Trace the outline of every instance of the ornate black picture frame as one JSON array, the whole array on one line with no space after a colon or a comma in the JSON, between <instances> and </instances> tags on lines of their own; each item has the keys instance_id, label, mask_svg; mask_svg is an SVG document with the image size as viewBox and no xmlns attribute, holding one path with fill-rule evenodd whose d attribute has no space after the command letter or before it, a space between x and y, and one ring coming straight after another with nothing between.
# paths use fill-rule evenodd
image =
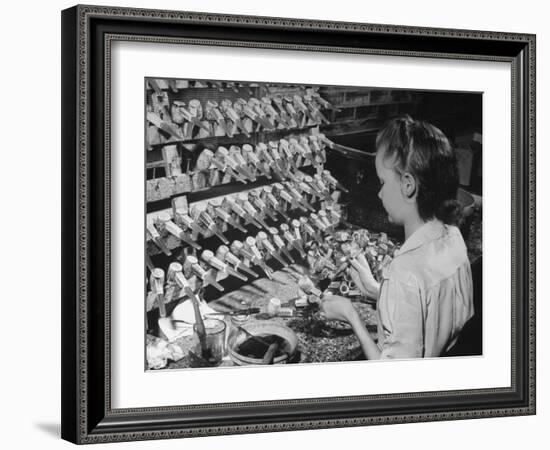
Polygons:
<instances>
[{"instance_id":1,"label":"ornate black picture frame","mask_svg":"<svg viewBox=\"0 0 550 450\"><path fill-rule=\"evenodd\" d=\"M403 26L334 22L88 6L76 6L62 12L62 430L63 438L78 444L290 430L535 414L535 36L528 34L408 27ZM511 386L500 388L344 397L129 409L112 409L111 402L110 312L111 308L110 213L111 156L110 137L110 80L111 44L116 40L295 50L509 62L512 74L512 174L512 299Z\"/></svg>"}]
</instances>

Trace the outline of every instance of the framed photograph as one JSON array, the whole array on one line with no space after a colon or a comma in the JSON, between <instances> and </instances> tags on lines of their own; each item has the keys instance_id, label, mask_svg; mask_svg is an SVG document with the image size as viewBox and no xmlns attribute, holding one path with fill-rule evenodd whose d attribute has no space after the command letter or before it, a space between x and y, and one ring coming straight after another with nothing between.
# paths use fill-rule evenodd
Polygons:
<instances>
[{"instance_id":1,"label":"framed photograph","mask_svg":"<svg viewBox=\"0 0 550 450\"><path fill-rule=\"evenodd\" d=\"M76 6L62 12L62 208L62 437L78 444L535 414L535 35L89 6Z\"/></svg>"}]
</instances>

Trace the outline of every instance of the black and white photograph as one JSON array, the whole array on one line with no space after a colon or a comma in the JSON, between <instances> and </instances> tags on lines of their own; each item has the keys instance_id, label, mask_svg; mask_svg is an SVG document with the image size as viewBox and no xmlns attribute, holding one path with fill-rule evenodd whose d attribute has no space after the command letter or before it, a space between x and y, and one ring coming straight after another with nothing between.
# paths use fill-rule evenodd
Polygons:
<instances>
[{"instance_id":1,"label":"black and white photograph","mask_svg":"<svg viewBox=\"0 0 550 450\"><path fill-rule=\"evenodd\" d=\"M366 86L310 85L269 82L149 77L144 83L144 106L145 220L144 350L146 371L257 365L355 362L367 364L369 360L483 356L482 301L482 163L483 157L482 92L426 90Z\"/></svg>"},{"instance_id":2,"label":"black and white photograph","mask_svg":"<svg viewBox=\"0 0 550 450\"><path fill-rule=\"evenodd\" d=\"M36 318L60 337L61 438L77 444L206 438L231 448L248 439L252 447L331 447L354 441L372 446L431 444L460 447L490 444L516 448L536 439L538 428L537 353L537 234L536 170L537 34L545 28L519 7L497 17L482 5L450 9L400 2L398 6L348 4L307 6L293 2L285 12L278 3L240 11L229 3L157 9L127 6L74 5L61 12L61 187L61 302L59 326L40 313ZM7 334L15 344L27 329L33 339L40 337L33 326ZM25 207L52 207L49 201L37 203L36 191L25 198ZM44 292L32 270L25 270L26 281ZM24 263L12 267L32 267L34 253L24 253ZM21 313L6 322L21 324ZM21 180L11 184L14 198ZM510 432L519 425L524 433Z\"/></svg>"}]
</instances>

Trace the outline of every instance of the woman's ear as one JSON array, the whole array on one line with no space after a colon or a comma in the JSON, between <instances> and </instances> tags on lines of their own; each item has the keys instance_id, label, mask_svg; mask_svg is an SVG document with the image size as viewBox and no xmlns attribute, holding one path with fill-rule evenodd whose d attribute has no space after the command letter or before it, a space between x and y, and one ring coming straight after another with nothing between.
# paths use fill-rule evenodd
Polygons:
<instances>
[{"instance_id":1,"label":"woman's ear","mask_svg":"<svg viewBox=\"0 0 550 450\"><path fill-rule=\"evenodd\" d=\"M415 178L409 172L405 172L401 177L401 190L402 194L406 199L411 200L415 200L417 191L417 183Z\"/></svg>"}]
</instances>

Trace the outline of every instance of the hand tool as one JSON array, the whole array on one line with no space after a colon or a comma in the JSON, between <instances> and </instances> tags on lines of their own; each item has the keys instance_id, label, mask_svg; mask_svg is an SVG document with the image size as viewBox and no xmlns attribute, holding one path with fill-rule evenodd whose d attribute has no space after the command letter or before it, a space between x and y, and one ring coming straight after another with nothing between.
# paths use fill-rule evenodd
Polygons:
<instances>
[{"instance_id":1,"label":"hand tool","mask_svg":"<svg viewBox=\"0 0 550 450\"><path fill-rule=\"evenodd\" d=\"M312 281L309 277L301 277L298 282L299 287L306 293L309 294L313 295L320 298L322 294L322 291L315 287Z\"/></svg>"},{"instance_id":2,"label":"hand tool","mask_svg":"<svg viewBox=\"0 0 550 450\"><path fill-rule=\"evenodd\" d=\"M245 115L253 121L260 125L266 129L271 129L271 124L269 121L265 120L257 114L257 112L243 99L241 98L236 101L239 105L239 107ZM234 104L235 107L235 102Z\"/></svg>"},{"instance_id":3,"label":"hand tool","mask_svg":"<svg viewBox=\"0 0 550 450\"><path fill-rule=\"evenodd\" d=\"M234 198L227 197L223 199L222 205L234 212L240 217L244 219L249 223L253 224L255 226L260 229L262 228L262 225L256 221L257 220L246 211L238 204L236 202Z\"/></svg>"},{"instance_id":4,"label":"hand tool","mask_svg":"<svg viewBox=\"0 0 550 450\"><path fill-rule=\"evenodd\" d=\"M294 209L298 208L304 211L307 211L307 209L304 205L299 202L297 198L296 198L288 192L286 188L283 184L279 183L275 183L273 186L273 192L277 194L277 195Z\"/></svg>"},{"instance_id":5,"label":"hand tool","mask_svg":"<svg viewBox=\"0 0 550 450\"><path fill-rule=\"evenodd\" d=\"M206 235L208 233L207 230L200 226L195 219L190 216L187 209L183 208L176 208L174 214L175 220L177 224L183 226L187 229L192 230L194 233Z\"/></svg>"},{"instance_id":6,"label":"hand tool","mask_svg":"<svg viewBox=\"0 0 550 450\"><path fill-rule=\"evenodd\" d=\"M323 181L321 175L317 174L316 173L313 177L314 183L317 187L318 190L323 193L323 194L328 201L332 201L333 200L331 195L330 190L327 186Z\"/></svg>"},{"instance_id":7,"label":"hand tool","mask_svg":"<svg viewBox=\"0 0 550 450\"><path fill-rule=\"evenodd\" d=\"M279 250L281 252L285 255L292 265L295 262L294 258L291 255L283 241L279 235L278 229L274 227L270 227L268 231L269 231L272 237L273 241L275 245Z\"/></svg>"},{"instance_id":8,"label":"hand tool","mask_svg":"<svg viewBox=\"0 0 550 450\"><path fill-rule=\"evenodd\" d=\"M147 121L148 121L158 128L171 136L173 140L177 141L181 141L183 138L180 128L175 125L164 120L158 115L153 112L149 111L146 114Z\"/></svg>"},{"instance_id":9,"label":"hand tool","mask_svg":"<svg viewBox=\"0 0 550 450\"><path fill-rule=\"evenodd\" d=\"M253 147L249 144L244 144L242 147L242 153L244 160L251 164L270 180L272 178L270 172L265 167L265 166L254 152Z\"/></svg>"},{"instance_id":10,"label":"hand tool","mask_svg":"<svg viewBox=\"0 0 550 450\"><path fill-rule=\"evenodd\" d=\"M242 256L248 260L248 261L253 262L253 261L255 257L253 253L246 248L245 247L243 243L237 240L236 240L231 243L230 249L232 253L238 256Z\"/></svg>"},{"instance_id":11,"label":"hand tool","mask_svg":"<svg viewBox=\"0 0 550 450\"><path fill-rule=\"evenodd\" d=\"M260 267L264 272L268 278L272 279L273 273L271 269L267 266L265 262L262 254L259 250L256 245L256 240L250 236L245 239L244 246L254 257L252 260L252 262Z\"/></svg>"},{"instance_id":12,"label":"hand tool","mask_svg":"<svg viewBox=\"0 0 550 450\"><path fill-rule=\"evenodd\" d=\"M155 296L159 311L159 315L158 324L161 335L167 340L171 340L174 335L174 328L171 319L166 317L167 316L165 304L164 288L165 274L163 270L159 268L155 268L151 273L150 278L151 291Z\"/></svg>"},{"instance_id":13,"label":"hand tool","mask_svg":"<svg viewBox=\"0 0 550 450\"><path fill-rule=\"evenodd\" d=\"M275 104L279 112L280 117L284 120L287 128L298 128L298 123L288 112L284 105L284 99L282 95L278 94L274 96L273 95L272 100L273 104Z\"/></svg>"},{"instance_id":14,"label":"hand tool","mask_svg":"<svg viewBox=\"0 0 550 450\"><path fill-rule=\"evenodd\" d=\"M337 111L340 111L340 109L335 107L329 102L323 98L321 96L316 90L312 89L311 89L306 90L306 91L308 95L314 98L316 102L320 104L324 109L329 109Z\"/></svg>"},{"instance_id":15,"label":"hand tool","mask_svg":"<svg viewBox=\"0 0 550 450\"><path fill-rule=\"evenodd\" d=\"M290 218L286 213L284 206L281 202L279 202L273 194L272 186L264 186L262 192L263 198L268 205L269 205L289 222Z\"/></svg>"},{"instance_id":16,"label":"hand tool","mask_svg":"<svg viewBox=\"0 0 550 450\"><path fill-rule=\"evenodd\" d=\"M278 143L278 148L281 154L284 155L286 161L294 171L298 170L298 168L294 159L294 154L291 149L290 146L290 142L285 139L280 139Z\"/></svg>"},{"instance_id":17,"label":"hand tool","mask_svg":"<svg viewBox=\"0 0 550 450\"><path fill-rule=\"evenodd\" d=\"M306 200L294 187L291 183L287 182L284 185L288 192L295 198L298 203L302 205L306 208L313 212L315 212L316 211L310 203L306 201Z\"/></svg>"},{"instance_id":18,"label":"hand tool","mask_svg":"<svg viewBox=\"0 0 550 450\"><path fill-rule=\"evenodd\" d=\"M238 229L243 232L247 231L239 222L238 220L234 219L232 215L221 206L215 206L211 204L206 208L212 213L213 217L218 217L230 226Z\"/></svg>"},{"instance_id":19,"label":"hand tool","mask_svg":"<svg viewBox=\"0 0 550 450\"><path fill-rule=\"evenodd\" d=\"M324 232L326 229L326 225L320 220L318 215L314 213L313 213L311 214L310 215L310 219L317 228L322 232Z\"/></svg>"},{"instance_id":20,"label":"hand tool","mask_svg":"<svg viewBox=\"0 0 550 450\"><path fill-rule=\"evenodd\" d=\"M302 246L290 232L289 227L288 225L284 223L280 225L280 229L284 238L286 239L288 243L296 249L300 254L302 258L306 258L306 254Z\"/></svg>"},{"instance_id":21,"label":"hand tool","mask_svg":"<svg viewBox=\"0 0 550 450\"><path fill-rule=\"evenodd\" d=\"M298 222L298 226L294 225L295 230L300 230L300 229L306 234L308 242L310 240L320 241L319 240L319 236L318 234L309 223L306 217L300 217L300 219L295 221Z\"/></svg>"},{"instance_id":22,"label":"hand tool","mask_svg":"<svg viewBox=\"0 0 550 450\"><path fill-rule=\"evenodd\" d=\"M206 117L208 120L216 122L220 126L226 136L233 138L233 135L226 122L223 115L218 108L218 102L211 100L206 101L205 109Z\"/></svg>"},{"instance_id":23,"label":"hand tool","mask_svg":"<svg viewBox=\"0 0 550 450\"><path fill-rule=\"evenodd\" d=\"M262 190L258 189L256 190L250 191L248 197L250 202L258 209L259 213L263 216L268 215L272 220L276 221L277 219L274 210L269 207L264 201L261 197Z\"/></svg>"},{"instance_id":24,"label":"hand tool","mask_svg":"<svg viewBox=\"0 0 550 450\"><path fill-rule=\"evenodd\" d=\"M269 228L268 226L261 216L261 215L252 205L249 201L247 193L239 193L236 200L239 205L244 209L246 213L265 228Z\"/></svg>"},{"instance_id":25,"label":"hand tool","mask_svg":"<svg viewBox=\"0 0 550 450\"><path fill-rule=\"evenodd\" d=\"M342 185L338 180L331 175L330 171L326 170L325 169L322 173L323 180L324 179L325 180L335 187L345 192L345 193L349 193L349 190Z\"/></svg>"},{"instance_id":26,"label":"hand tool","mask_svg":"<svg viewBox=\"0 0 550 450\"><path fill-rule=\"evenodd\" d=\"M232 145L229 150L229 155L234 159L237 164L239 168L239 172L244 174L252 181L256 181L256 176L254 175L254 171L250 169L242 154L241 155L241 150L238 146Z\"/></svg>"},{"instance_id":27,"label":"hand tool","mask_svg":"<svg viewBox=\"0 0 550 450\"><path fill-rule=\"evenodd\" d=\"M176 284L179 288L183 290L186 295L191 299L195 298L197 302L201 302L196 296L191 287L189 282L183 273L183 268L181 264L177 262L172 262L169 267L167 277L169 282Z\"/></svg>"},{"instance_id":28,"label":"hand tool","mask_svg":"<svg viewBox=\"0 0 550 450\"><path fill-rule=\"evenodd\" d=\"M311 153L308 149L301 145L296 138L289 138L288 140L290 149L293 153L299 155L297 163L298 166L305 165L308 161L312 166L314 163L314 159Z\"/></svg>"},{"instance_id":29,"label":"hand tool","mask_svg":"<svg viewBox=\"0 0 550 450\"><path fill-rule=\"evenodd\" d=\"M256 243L259 249L263 249L273 258L274 258L284 266L288 265L287 264L275 249L272 243L270 242L266 233L261 230L256 236Z\"/></svg>"},{"instance_id":30,"label":"hand tool","mask_svg":"<svg viewBox=\"0 0 550 450\"><path fill-rule=\"evenodd\" d=\"M290 96L284 96L283 99L283 105L288 114L289 114L296 123L298 128L299 127L303 127L305 125L306 117L302 115L302 119L294 107L293 102L293 98Z\"/></svg>"},{"instance_id":31,"label":"hand tool","mask_svg":"<svg viewBox=\"0 0 550 450\"><path fill-rule=\"evenodd\" d=\"M230 167L234 172L238 174L245 179L249 178L249 174L244 170L239 165L233 158L229 153L228 149L220 145L216 151L216 156L225 162L226 166Z\"/></svg>"},{"instance_id":32,"label":"hand tool","mask_svg":"<svg viewBox=\"0 0 550 450\"><path fill-rule=\"evenodd\" d=\"M248 315L257 314L261 312L260 308L248 308L240 310L235 310L224 312L217 311L204 314L205 317L218 316L241 316ZM179 323L190 323L186 320L180 319L173 319L173 322Z\"/></svg>"},{"instance_id":33,"label":"hand tool","mask_svg":"<svg viewBox=\"0 0 550 450\"><path fill-rule=\"evenodd\" d=\"M168 248L162 239L158 231L152 223L148 223L146 227L147 232L153 241L157 246L165 255L170 256L171 256L172 252Z\"/></svg>"},{"instance_id":34,"label":"hand tool","mask_svg":"<svg viewBox=\"0 0 550 450\"><path fill-rule=\"evenodd\" d=\"M185 262L191 267L192 272L206 284L204 285L210 284L222 293L224 289L215 279L215 275L210 271L207 272L199 263L196 257L191 255L187 255Z\"/></svg>"},{"instance_id":35,"label":"hand tool","mask_svg":"<svg viewBox=\"0 0 550 450\"><path fill-rule=\"evenodd\" d=\"M318 213L319 220L324 224L325 228L325 230L334 228L333 227L333 226L329 219L325 210L320 210Z\"/></svg>"},{"instance_id":36,"label":"hand tool","mask_svg":"<svg viewBox=\"0 0 550 450\"><path fill-rule=\"evenodd\" d=\"M314 98L310 95L307 94L302 97L303 102L309 110L311 116L314 117L316 122L320 124L324 123L328 124L331 122L323 114L320 110L319 106L314 100Z\"/></svg>"},{"instance_id":37,"label":"hand tool","mask_svg":"<svg viewBox=\"0 0 550 450\"><path fill-rule=\"evenodd\" d=\"M200 249L201 247L189 234L184 231L177 225L172 221L170 216L167 212L162 212L157 215L156 221L157 225L162 229L176 237L178 239L188 244L197 249Z\"/></svg>"},{"instance_id":38,"label":"hand tool","mask_svg":"<svg viewBox=\"0 0 550 450\"><path fill-rule=\"evenodd\" d=\"M175 100L172 105L172 117L175 123L182 124L185 120L195 126L202 128L209 133L211 132L210 128L200 121L200 117L197 117L185 108L185 102ZM195 102L199 102L193 104L195 111L199 111L200 103L197 99ZM180 121L174 120L174 112L176 116ZM200 108L201 113L203 108Z\"/></svg>"},{"instance_id":39,"label":"hand tool","mask_svg":"<svg viewBox=\"0 0 550 450\"><path fill-rule=\"evenodd\" d=\"M310 146L318 159L319 159L322 164L326 163L326 152L324 148L324 144L322 147L320 144L317 135L309 135L308 137L310 144Z\"/></svg>"},{"instance_id":40,"label":"hand tool","mask_svg":"<svg viewBox=\"0 0 550 450\"><path fill-rule=\"evenodd\" d=\"M299 146L303 148L305 150L307 158L311 163L314 167L319 168L321 165L321 163L313 152L309 144L309 140L307 136L303 135L299 137Z\"/></svg>"},{"instance_id":41,"label":"hand tool","mask_svg":"<svg viewBox=\"0 0 550 450\"><path fill-rule=\"evenodd\" d=\"M224 244L228 244L229 242L215 221L208 213L206 210L202 210L197 216L202 222L206 227L208 231L209 231L218 237Z\"/></svg>"},{"instance_id":42,"label":"hand tool","mask_svg":"<svg viewBox=\"0 0 550 450\"><path fill-rule=\"evenodd\" d=\"M225 114L228 119L234 123L238 130L242 133L249 137L251 136L241 120L239 115L233 108L231 101L227 99L221 101L221 111Z\"/></svg>"},{"instance_id":43,"label":"hand tool","mask_svg":"<svg viewBox=\"0 0 550 450\"><path fill-rule=\"evenodd\" d=\"M293 105L295 110L301 113L314 123L318 123L318 119L314 116L304 103L301 96L297 94L296 93L293 97Z\"/></svg>"},{"instance_id":44,"label":"hand tool","mask_svg":"<svg viewBox=\"0 0 550 450\"><path fill-rule=\"evenodd\" d=\"M204 250L201 255L201 257L204 261L215 269L222 272L239 279L242 281L248 281L247 277L241 274L219 259L215 257L213 252L209 250Z\"/></svg>"},{"instance_id":45,"label":"hand tool","mask_svg":"<svg viewBox=\"0 0 550 450\"><path fill-rule=\"evenodd\" d=\"M268 97L261 97L261 105L264 111L271 121L273 123L277 122L284 127L288 129L288 124L284 117L279 114L272 105L271 99Z\"/></svg>"},{"instance_id":46,"label":"hand tool","mask_svg":"<svg viewBox=\"0 0 550 450\"><path fill-rule=\"evenodd\" d=\"M235 270L239 270L257 278L259 275L251 269L242 261L230 251L228 247L224 245L218 247L216 253L216 257L221 260L226 262L229 264L233 265Z\"/></svg>"},{"instance_id":47,"label":"hand tool","mask_svg":"<svg viewBox=\"0 0 550 450\"><path fill-rule=\"evenodd\" d=\"M256 113L258 117L258 121L260 121L266 130L275 130L276 127L274 122L268 118L263 108L262 104L257 98L251 97L248 101L248 107L252 109L254 113Z\"/></svg>"},{"instance_id":48,"label":"hand tool","mask_svg":"<svg viewBox=\"0 0 550 450\"><path fill-rule=\"evenodd\" d=\"M280 179L284 179L285 177L284 175L269 152L266 143L259 143L256 147L257 157L264 161L265 161L270 168Z\"/></svg>"}]
</instances>

